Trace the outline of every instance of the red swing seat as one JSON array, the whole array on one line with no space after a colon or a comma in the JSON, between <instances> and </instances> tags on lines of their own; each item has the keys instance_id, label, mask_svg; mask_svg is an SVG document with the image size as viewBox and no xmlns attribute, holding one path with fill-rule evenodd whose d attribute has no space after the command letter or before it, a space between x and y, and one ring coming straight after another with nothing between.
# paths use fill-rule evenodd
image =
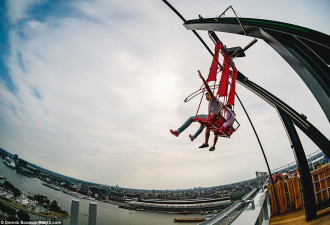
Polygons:
<instances>
[{"instance_id":1,"label":"red swing seat","mask_svg":"<svg viewBox=\"0 0 330 225\"><path fill-rule=\"evenodd\" d=\"M198 122L203 126L209 129L216 135L220 136L218 137L223 137L230 138L231 135L237 130L240 125L236 119L234 120L233 124L224 129L223 124L225 123L225 119L220 113L217 117L217 119L214 119L216 118L210 116L206 119L199 118L195 117L194 120L194 121ZM238 123L237 124L235 128L233 127L234 123Z\"/></svg>"},{"instance_id":2,"label":"red swing seat","mask_svg":"<svg viewBox=\"0 0 330 225\"><path fill-rule=\"evenodd\" d=\"M214 133L215 134L221 137L225 137L230 138L231 135L236 131L238 127L236 127L236 129L231 125L226 128L224 130L223 127L221 127L215 130ZM236 122L238 123L237 120Z\"/></svg>"},{"instance_id":3,"label":"red swing seat","mask_svg":"<svg viewBox=\"0 0 330 225\"><path fill-rule=\"evenodd\" d=\"M220 118L216 120L212 117L210 116L206 119L194 117L194 121L198 122L203 126L213 131L215 131L220 128L221 128L223 124L225 121L224 117L221 115L220 114Z\"/></svg>"}]
</instances>

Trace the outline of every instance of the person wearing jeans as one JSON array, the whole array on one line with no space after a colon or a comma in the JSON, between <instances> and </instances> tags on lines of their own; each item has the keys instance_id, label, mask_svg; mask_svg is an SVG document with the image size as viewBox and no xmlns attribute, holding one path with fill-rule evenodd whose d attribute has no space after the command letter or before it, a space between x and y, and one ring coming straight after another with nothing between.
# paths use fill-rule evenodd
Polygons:
<instances>
[{"instance_id":1,"label":"person wearing jeans","mask_svg":"<svg viewBox=\"0 0 330 225\"><path fill-rule=\"evenodd\" d=\"M215 97L208 84L203 77L199 71L198 71L201 78L207 90L208 91L205 96L207 101L209 101L208 110L209 108L209 113L210 117L214 116L219 109L221 108L221 104L216 97ZM196 121L194 120L195 116L192 116L188 118L188 119L183 125L176 130L175 130L170 129L170 131L174 136L178 137L180 133L181 133L194 122ZM204 128L205 127L201 126L200 127L194 135L189 135L189 136L192 142L203 130ZM205 136L205 143L202 145L198 148L204 148L210 146L207 144L210 132L208 129L206 133ZM204 119L208 119L208 115L204 114L201 114L196 116L196 118ZM217 138L215 136L214 140L215 142L213 145L210 149L212 152L215 148L215 146Z\"/></svg>"}]
</instances>

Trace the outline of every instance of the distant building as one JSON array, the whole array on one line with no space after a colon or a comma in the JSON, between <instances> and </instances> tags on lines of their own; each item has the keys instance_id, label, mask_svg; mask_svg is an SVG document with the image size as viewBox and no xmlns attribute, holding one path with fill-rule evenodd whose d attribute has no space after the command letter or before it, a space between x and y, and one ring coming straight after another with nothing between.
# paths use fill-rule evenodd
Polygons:
<instances>
[{"instance_id":1,"label":"distant building","mask_svg":"<svg viewBox=\"0 0 330 225\"><path fill-rule=\"evenodd\" d=\"M123 194L112 191L110 191L109 194L109 199L112 199L118 201L122 201L124 200L124 196Z\"/></svg>"},{"instance_id":2,"label":"distant building","mask_svg":"<svg viewBox=\"0 0 330 225\"><path fill-rule=\"evenodd\" d=\"M89 190L89 186L85 184L81 183L80 184L79 182L78 187L82 193L83 193L87 194Z\"/></svg>"},{"instance_id":3,"label":"distant building","mask_svg":"<svg viewBox=\"0 0 330 225\"><path fill-rule=\"evenodd\" d=\"M27 168L27 164L28 165L26 161L22 159L18 159L18 162L15 164L19 167L22 167Z\"/></svg>"},{"instance_id":4,"label":"distant building","mask_svg":"<svg viewBox=\"0 0 330 225\"><path fill-rule=\"evenodd\" d=\"M17 166L18 162L19 159L17 154L14 154L13 157L14 162L15 160L15 162Z\"/></svg>"},{"instance_id":5,"label":"distant building","mask_svg":"<svg viewBox=\"0 0 330 225\"><path fill-rule=\"evenodd\" d=\"M108 197L108 190L102 188L102 189L99 190L99 197L103 199L107 199L105 198Z\"/></svg>"},{"instance_id":6,"label":"distant building","mask_svg":"<svg viewBox=\"0 0 330 225\"><path fill-rule=\"evenodd\" d=\"M33 177L34 175L34 173L28 169L27 169L23 167L17 167L17 172L29 177Z\"/></svg>"},{"instance_id":7,"label":"distant building","mask_svg":"<svg viewBox=\"0 0 330 225\"><path fill-rule=\"evenodd\" d=\"M71 186L70 187L76 191L80 190L79 186L75 184Z\"/></svg>"},{"instance_id":8,"label":"distant building","mask_svg":"<svg viewBox=\"0 0 330 225\"><path fill-rule=\"evenodd\" d=\"M29 165L27 165L26 168L34 172L35 173L39 171L39 170ZM22 161L26 162L23 160L22 160ZM47 175L46 173L45 175Z\"/></svg>"},{"instance_id":9,"label":"distant building","mask_svg":"<svg viewBox=\"0 0 330 225\"><path fill-rule=\"evenodd\" d=\"M91 187L88 189L92 192L92 196L96 198L99 196L99 191L100 189L96 187Z\"/></svg>"},{"instance_id":10,"label":"distant building","mask_svg":"<svg viewBox=\"0 0 330 225\"><path fill-rule=\"evenodd\" d=\"M193 211L198 212L208 210L212 210L224 208L231 204L231 202L229 198L218 198L216 199L205 199L195 200L189 199L177 201L161 200L143 200L127 202L127 204L131 207L135 209L153 210L160 211L167 211L178 212L189 211L189 212Z\"/></svg>"}]
</instances>

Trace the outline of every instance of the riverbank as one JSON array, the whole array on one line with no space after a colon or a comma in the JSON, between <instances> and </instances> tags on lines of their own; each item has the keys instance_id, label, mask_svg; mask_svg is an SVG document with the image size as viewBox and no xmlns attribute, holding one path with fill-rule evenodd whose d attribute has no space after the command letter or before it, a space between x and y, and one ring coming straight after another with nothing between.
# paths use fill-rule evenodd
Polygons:
<instances>
[{"instance_id":1,"label":"riverbank","mask_svg":"<svg viewBox=\"0 0 330 225\"><path fill-rule=\"evenodd\" d=\"M50 215L45 213L37 212L29 208L12 202L5 199L1 197L0 198L0 202L10 207L24 211L28 213L40 216L45 218L56 219L66 219L70 218L70 215L66 213L67 214L55 212L50 211Z\"/></svg>"},{"instance_id":2,"label":"riverbank","mask_svg":"<svg viewBox=\"0 0 330 225\"><path fill-rule=\"evenodd\" d=\"M153 224L162 225L174 224L173 220L175 217L179 217L178 214L170 213L162 213L147 211L130 210L117 207L120 205L124 205L124 202L113 201L113 199L103 200L96 199L94 202L87 199L80 199L42 185L42 180L38 179L39 178L28 177L18 173L7 166L0 159L0 175L7 178L8 181L25 193L32 195L40 194L41 195L48 196L49 199L56 200L61 208L70 214L71 208L72 200L79 200L79 208L78 221L79 225L88 225L88 216L85 215L85 211L88 215L89 209L89 204L92 202L97 203L97 225L108 225L109 223L117 225L155 225ZM66 219L61 219L63 225L70 225L70 218ZM30 214L33 220L43 220L43 219L36 215ZM200 217L197 215L192 215L188 214L183 217ZM197 223L187 223L192 225ZM45 220L54 220L49 218Z\"/></svg>"}]
</instances>

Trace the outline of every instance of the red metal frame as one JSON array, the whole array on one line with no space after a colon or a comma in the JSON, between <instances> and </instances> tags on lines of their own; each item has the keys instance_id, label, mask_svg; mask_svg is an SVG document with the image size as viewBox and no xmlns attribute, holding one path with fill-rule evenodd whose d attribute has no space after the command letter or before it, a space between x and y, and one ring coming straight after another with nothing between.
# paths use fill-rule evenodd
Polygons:
<instances>
[{"instance_id":1,"label":"red metal frame","mask_svg":"<svg viewBox=\"0 0 330 225\"><path fill-rule=\"evenodd\" d=\"M204 89L194 120L198 122L203 126L209 129L214 132L214 134L219 136L221 137L225 137L230 138L231 134L236 131L240 125L236 119L235 118L234 124L235 122L239 125L235 128L233 127L233 123L232 125L227 127L228 128L223 128L223 125L225 121L224 117L221 113L224 106L222 106L218 113L218 114L215 118L210 115L210 109L209 110L208 118L206 119L197 118L198 113L204 96L205 89ZM221 53L224 57L231 57L227 55L226 51L226 47L221 42L219 43ZM232 67L233 70L236 70L235 63L234 65L233 61L229 58L229 67ZM228 99L228 95L224 96L223 105L226 105L224 104ZM213 96L215 91L215 86L216 80L215 81L213 91ZM210 99L211 102L214 99ZM213 60L212 63L213 65ZM231 81L234 82L236 81ZM211 107L212 103L210 106Z\"/></svg>"},{"instance_id":2,"label":"red metal frame","mask_svg":"<svg viewBox=\"0 0 330 225\"><path fill-rule=\"evenodd\" d=\"M209 129L214 132L214 134L219 136L222 137L230 138L231 135L237 130L240 125L236 119L234 120L233 124L229 126L226 128L223 127L223 125L226 121L224 117L221 113L224 106L226 108L224 105L223 107L221 107L218 113L217 118L213 117L212 117L209 115L207 119L197 118L195 115L194 121L198 122L203 126ZM234 125L235 121L237 124L237 126L235 128Z\"/></svg>"}]
</instances>

